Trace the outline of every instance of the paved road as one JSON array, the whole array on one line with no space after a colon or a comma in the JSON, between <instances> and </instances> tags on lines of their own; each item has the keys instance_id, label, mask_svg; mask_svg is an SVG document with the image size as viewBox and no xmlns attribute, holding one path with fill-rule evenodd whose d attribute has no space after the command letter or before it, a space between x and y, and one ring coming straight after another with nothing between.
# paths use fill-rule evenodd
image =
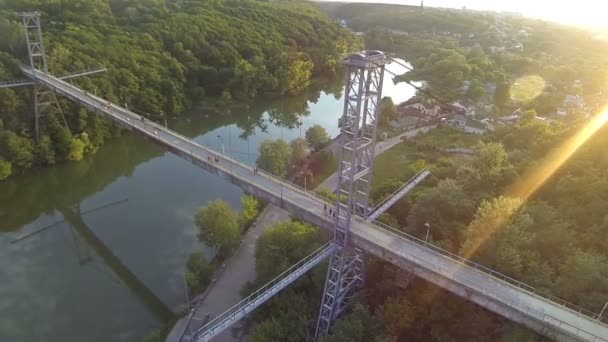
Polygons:
<instances>
[{"instance_id":1,"label":"paved road","mask_svg":"<svg viewBox=\"0 0 608 342\"><path fill-rule=\"evenodd\" d=\"M561 336L565 339L587 341L608 341L608 325L535 294L519 285L508 282L499 275L445 253L410 236L397 234L372 223L365 223L362 219L355 217L351 225L351 235L354 243L365 250L401 267L414 265L413 272L430 281L510 319L517 319L543 334ZM55 77L38 72L34 76L29 69L21 68L27 75L35 78L52 87L60 94L110 118L117 123L130 128L166 147L170 151L195 164L229 179L236 184L274 203L279 203L293 214L327 229L333 229L333 224L324 214L323 206L325 202L311 193L262 172L253 172L251 167L222 156L216 161L211 160L217 153L187 138L156 124L141 121L137 115L123 108L109 104L104 100L89 94Z\"/></svg>"}]
</instances>

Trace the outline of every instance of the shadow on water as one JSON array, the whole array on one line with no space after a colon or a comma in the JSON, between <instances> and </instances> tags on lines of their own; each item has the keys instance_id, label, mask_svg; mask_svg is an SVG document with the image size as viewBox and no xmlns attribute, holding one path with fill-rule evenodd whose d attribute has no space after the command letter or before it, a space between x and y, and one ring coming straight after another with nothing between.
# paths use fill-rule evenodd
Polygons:
<instances>
[{"instance_id":1,"label":"shadow on water","mask_svg":"<svg viewBox=\"0 0 608 342\"><path fill-rule=\"evenodd\" d=\"M77 231L79 235L96 253L104 262L118 277L121 281L131 292L135 296L161 321L167 321L174 316L173 312L125 265L121 261L103 241L97 237L93 231L84 221L82 217L79 204L74 208L69 208L65 207L58 210L62 215L67 223Z\"/></svg>"},{"instance_id":2,"label":"shadow on water","mask_svg":"<svg viewBox=\"0 0 608 342\"><path fill-rule=\"evenodd\" d=\"M5 294L1 316L6 315L6 322L0 321L0 335L18 341L36 340L43 335L50 341L60 341L67 331L71 331L73 339L88 335L91 341L113 340L116 334L144 335L147 330L173 317L170 307L181 294L181 271L188 253L201 247L190 232L189 219L181 221L182 213L192 216L192 210L183 206L209 199L204 195L186 193L182 191L205 191L211 196L221 196L225 190L218 183L199 176L198 171L192 172L190 164L163 158L165 151L138 136L125 132L122 136L111 140L95 154L80 162L63 164L28 172L0 183L0 240L7 243L0 247L6 254L5 263L16 266L2 270L9 281L0 286L0 294ZM287 98L236 106L224 112L211 114L201 111L193 111L168 124L171 128L191 138L201 138L206 134L228 126L238 127L241 140L261 132L271 132L278 127L297 128L310 113L309 105L318 101L323 92L340 99L342 89L340 80L333 83L317 82L305 92ZM128 289L128 296L98 280L94 270L64 263L73 256L65 252L65 231L49 228L52 233L36 234L37 228L49 223L49 219L67 223L76 242L84 250L85 258L78 254L80 266L92 262L103 262L103 267L111 270L112 277ZM80 203L117 200L125 194L153 197L150 201L129 201L132 208L140 211L128 211L129 215L116 217L110 213L95 215L91 219L79 210ZM170 186L179 189L173 192L162 191L162 197L149 189L160 189L158 182L173 183L169 172L176 172L183 177ZM158 209L164 201L180 204L154 216L155 222L142 212ZM11 248L10 241L35 234L38 238ZM29 308L48 302L49 309L33 312ZM114 228L122 222L130 228L126 233ZM61 315L55 316L52 312L58 306L65 308ZM104 295L105 290L114 297L100 300L96 297ZM73 324L76 320L82 327L75 332ZM29 325L37 326L34 332L23 328ZM14 299L26 294L28 301ZM143 243L132 244L134 237ZM263 137L277 138L271 133ZM196 186L190 186L191 182L201 182Z\"/></svg>"}]
</instances>

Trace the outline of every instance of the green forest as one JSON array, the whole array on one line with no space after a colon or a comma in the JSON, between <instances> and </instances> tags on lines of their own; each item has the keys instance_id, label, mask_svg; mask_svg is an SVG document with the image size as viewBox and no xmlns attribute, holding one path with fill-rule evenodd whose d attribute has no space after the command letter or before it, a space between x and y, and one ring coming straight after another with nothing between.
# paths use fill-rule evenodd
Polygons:
<instances>
[{"instance_id":1,"label":"green forest","mask_svg":"<svg viewBox=\"0 0 608 342\"><path fill-rule=\"evenodd\" d=\"M608 156L605 151L608 144L608 127L600 115L593 120L537 121L529 110L516 124L500 126L493 132L482 137L466 134L448 127L441 127L401 143L375 159L372 201L378 203L423 168L430 167L432 176L380 217L384 223L534 287L540 293L570 302L591 317L596 317L608 299L608 218L604 208L608 207ZM380 260L369 258L365 285L352 301L349 312L337 322L331 335L323 341L483 341L520 342L544 341L548 339ZM425 66L417 77L438 77L428 84L435 94L448 86L433 84L455 66L472 73L471 55L451 57L455 63L438 62L433 53L444 53L448 58L464 48L453 40L429 35L425 41L413 34L398 38L377 25L393 25L394 30L452 30L456 32L484 31L490 15L449 11L425 12L426 20L416 11L408 21L398 14L420 10L412 7L324 4L324 8L337 18L349 18L354 30L365 30L365 25L374 25L366 43L368 47L385 48L390 42L392 50L414 59L413 66ZM490 63L486 73L480 75L480 82L510 81L529 72L539 72L554 86L545 88L540 97L550 96L552 92L565 92L573 80L581 79L586 86L582 93L587 95L602 90L606 63L591 46L584 31L547 23L516 19L529 28L536 25L542 34L530 39L531 45L526 57L511 54L502 57L486 54L482 47L474 50ZM317 268L254 313L252 341L305 341L313 332L327 269ZM276 260L287 260L289 266L320 246L324 233L299 221L275 225L259 239L256 251L257 282L246 289L246 294L277 275ZM576 137L591 121L603 125L568 158L564 158ZM499 62L522 57L523 66L506 67ZM538 97L523 105L541 113ZM459 154L448 151L455 148L468 149L471 154ZM576 64L582 55L589 55L587 62ZM604 51L604 44L598 43L596 50ZM504 111L517 104L506 103ZM543 73L553 68L555 74ZM543 50L545 59L538 59ZM379 40L394 37L393 41Z\"/></svg>"},{"instance_id":2,"label":"green forest","mask_svg":"<svg viewBox=\"0 0 608 342\"><path fill-rule=\"evenodd\" d=\"M223 110L233 101L246 102L256 98L274 98L295 93L306 87L315 76L330 77L338 73L340 55L360 47L359 40L323 13L312 3L294 0L263 1L259 0L212 0L208 1L168 0L86 0L82 1L0 0L0 80L5 81L24 78L18 70L26 55L25 39L18 12L40 10L50 71L57 76L104 66L108 72L72 81L80 87L156 120L175 116L203 100ZM71 103L60 99L67 126L58 112L41 117L41 138L35 141L33 126L33 101L30 89L24 88L0 89L0 180L29 168L81 159L94 152L107 140L121 132L104 120Z\"/></svg>"}]
</instances>

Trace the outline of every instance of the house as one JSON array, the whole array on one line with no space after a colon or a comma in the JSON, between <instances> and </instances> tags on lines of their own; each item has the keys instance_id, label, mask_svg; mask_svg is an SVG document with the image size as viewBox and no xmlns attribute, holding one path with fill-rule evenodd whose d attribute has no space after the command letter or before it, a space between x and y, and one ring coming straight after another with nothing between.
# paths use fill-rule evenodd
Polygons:
<instances>
[{"instance_id":1,"label":"house","mask_svg":"<svg viewBox=\"0 0 608 342\"><path fill-rule=\"evenodd\" d=\"M529 37L529 33L526 30L522 29L518 31L517 36L521 39L527 39Z\"/></svg>"},{"instance_id":2,"label":"house","mask_svg":"<svg viewBox=\"0 0 608 342\"><path fill-rule=\"evenodd\" d=\"M565 97L562 107L567 108L582 108L585 104L585 99L582 97L578 95L570 95L570 94Z\"/></svg>"},{"instance_id":3,"label":"house","mask_svg":"<svg viewBox=\"0 0 608 342\"><path fill-rule=\"evenodd\" d=\"M457 129L463 130L465 133L478 134L483 134L487 131L486 125L482 122L475 120L469 118L461 114L454 114L445 119L445 123L446 123Z\"/></svg>"},{"instance_id":4,"label":"house","mask_svg":"<svg viewBox=\"0 0 608 342\"><path fill-rule=\"evenodd\" d=\"M450 108L449 108L451 112L456 112L456 113L468 116L475 116L476 112L476 107L472 105L468 106L464 104L464 103L460 101L457 101L450 104Z\"/></svg>"},{"instance_id":5,"label":"house","mask_svg":"<svg viewBox=\"0 0 608 342\"><path fill-rule=\"evenodd\" d=\"M489 118L485 118L481 120L478 121L483 124L487 130L492 131L496 130L493 124L493 120Z\"/></svg>"},{"instance_id":6,"label":"house","mask_svg":"<svg viewBox=\"0 0 608 342\"><path fill-rule=\"evenodd\" d=\"M520 51L524 51L524 47L523 44L519 43L517 43L512 46L511 45L511 50Z\"/></svg>"},{"instance_id":7,"label":"house","mask_svg":"<svg viewBox=\"0 0 608 342\"><path fill-rule=\"evenodd\" d=\"M513 114L508 116L498 117L497 120L502 123L504 123L510 125L514 124L518 122L521 115L516 113Z\"/></svg>"},{"instance_id":8,"label":"house","mask_svg":"<svg viewBox=\"0 0 608 342\"><path fill-rule=\"evenodd\" d=\"M497 53L503 52L505 51L505 47L490 46L489 48L489 52L494 54Z\"/></svg>"},{"instance_id":9,"label":"house","mask_svg":"<svg viewBox=\"0 0 608 342\"><path fill-rule=\"evenodd\" d=\"M466 93L469 89L471 84L471 82L472 81L466 80L464 81L463 82L463 86L462 84L461 91L462 93Z\"/></svg>"},{"instance_id":10,"label":"house","mask_svg":"<svg viewBox=\"0 0 608 342\"><path fill-rule=\"evenodd\" d=\"M467 107L466 107L459 102L458 101L450 104L452 110L459 114L460 114L464 115L467 111Z\"/></svg>"},{"instance_id":11,"label":"house","mask_svg":"<svg viewBox=\"0 0 608 342\"><path fill-rule=\"evenodd\" d=\"M394 129L401 130L405 130L417 127L418 124L422 121L420 118L413 116L401 116L395 120L391 121L390 126Z\"/></svg>"},{"instance_id":12,"label":"house","mask_svg":"<svg viewBox=\"0 0 608 342\"><path fill-rule=\"evenodd\" d=\"M427 105L420 103L408 104L410 105L400 106L398 109L399 112L406 115L414 116L423 118L427 117L432 117L436 116L440 113L441 107L438 105L434 105L427 107Z\"/></svg>"},{"instance_id":13,"label":"house","mask_svg":"<svg viewBox=\"0 0 608 342\"><path fill-rule=\"evenodd\" d=\"M568 115L568 111L565 108L561 107L557 109L556 115L563 117L566 117Z\"/></svg>"},{"instance_id":14,"label":"house","mask_svg":"<svg viewBox=\"0 0 608 342\"><path fill-rule=\"evenodd\" d=\"M579 88L583 86L583 82L580 80L575 80L573 83L572 87L575 88Z\"/></svg>"}]
</instances>

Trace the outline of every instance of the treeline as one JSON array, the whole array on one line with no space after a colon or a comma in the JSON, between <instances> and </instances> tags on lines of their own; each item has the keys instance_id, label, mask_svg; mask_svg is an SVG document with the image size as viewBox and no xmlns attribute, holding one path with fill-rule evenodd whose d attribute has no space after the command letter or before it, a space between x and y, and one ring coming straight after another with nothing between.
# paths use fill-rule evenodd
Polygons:
<instances>
[{"instance_id":1,"label":"treeline","mask_svg":"<svg viewBox=\"0 0 608 342\"><path fill-rule=\"evenodd\" d=\"M488 12L427 8L421 11L420 7L370 4L323 4L323 8L332 16L346 20L348 25L357 31L365 31L367 48L379 49L396 53L411 63L415 70L404 75L405 80L424 81L431 93L443 100L469 99L474 103L495 106L488 114L508 115L520 107L526 110L533 109L540 115L554 115L568 94L586 96L587 111L595 111L605 103L606 97L601 94L608 79L608 63L605 58L608 48L606 40L589 31L559 24L519 17L514 17ZM526 75L539 75L545 83L530 101L513 101L509 95L510 86ZM578 119L587 114L572 109L567 118ZM582 81L582 86L573 86L576 80ZM470 83L464 87L465 80Z\"/></svg>"},{"instance_id":2,"label":"treeline","mask_svg":"<svg viewBox=\"0 0 608 342\"><path fill-rule=\"evenodd\" d=\"M77 85L117 103L128 104L129 108L155 119L175 115L203 99L223 108L233 100L247 101L254 98L292 94L306 87L312 77L336 75L341 54L358 48L360 43L357 39L310 3L292 0L266 1L253 0L173 1L138 0L91 0L75 2L66 0L51 3L39 0L5 0L0 2L0 80L23 79L18 67L26 55L24 36L17 12L37 10L41 11L50 71L59 75L102 66L108 68L108 72L97 76L74 80ZM42 119L42 136L38 142L34 141L32 97L28 89L0 89L0 179L34 166L48 165L67 160L78 160L91 153L118 132L105 121L66 101L60 100L67 123L67 127L58 113L51 113Z\"/></svg>"},{"instance_id":3,"label":"treeline","mask_svg":"<svg viewBox=\"0 0 608 342\"><path fill-rule=\"evenodd\" d=\"M381 200L423 167L431 167L433 176L390 209L386 221L408 233L516 279L587 309L587 315L599 314L608 296L608 218L603 209L608 205L607 160L603 151L608 141L608 127L603 128L578 150L576 154L553 175L538 173L546 163L556 162L555 152L564 150L562 145L582 127L567 127L561 124L549 125L530 118L517 126L502 129L472 147L476 154L469 158L454 158L442 151L446 146L474 141L449 128L440 128L411 142L403 142L411 167L391 171L399 176L393 179L375 179L373 200ZM365 286L352 301L348 314L338 321L328 341L504 341L547 341L529 330L382 261L370 257L368 261ZM326 272L326 267L318 267L260 308L253 316L252 341L304 341L313 333ZM297 223L285 223L269 229L259 240L256 251L258 280L244 291L249 293L320 246L324 235L315 228ZM387 151L389 161L405 156ZM276 267L276 260L287 260L281 267ZM380 159L375 165L386 163Z\"/></svg>"}]
</instances>

